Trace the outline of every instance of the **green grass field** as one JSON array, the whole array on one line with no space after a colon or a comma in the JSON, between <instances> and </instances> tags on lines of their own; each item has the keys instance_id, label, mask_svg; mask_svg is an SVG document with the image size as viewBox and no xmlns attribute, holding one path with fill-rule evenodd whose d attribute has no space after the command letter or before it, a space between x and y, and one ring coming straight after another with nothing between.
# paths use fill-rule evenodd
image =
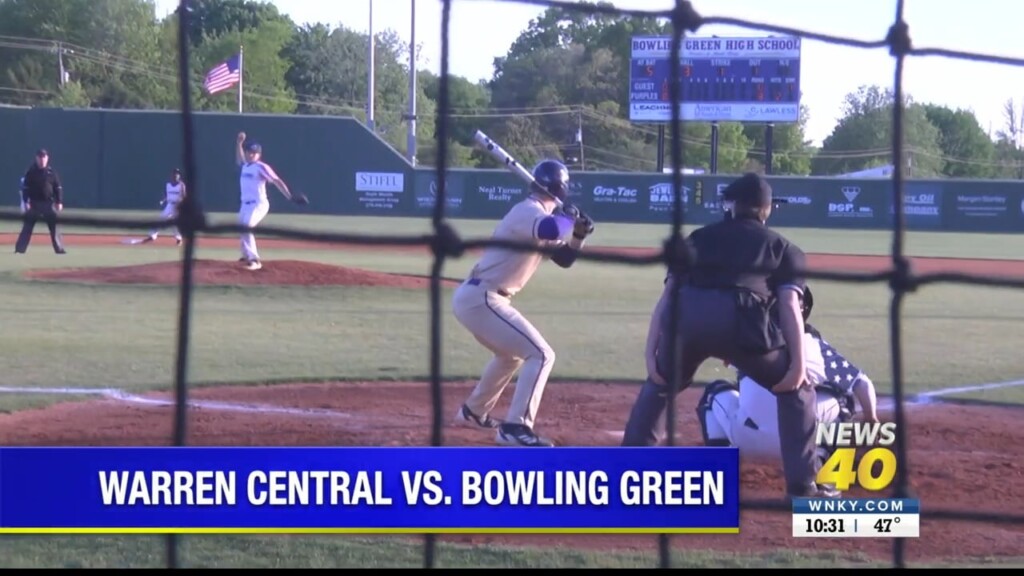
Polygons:
<instances>
[{"instance_id":1,"label":"green grass field","mask_svg":"<svg viewBox=\"0 0 1024 576\"><path fill-rule=\"evenodd\" d=\"M423 379L428 374L428 295L423 290L329 287L197 287L195 295L189 379L194 386L313 379ZM173 287L101 286L30 282L19 275L33 268L112 266L177 259L181 254L173 245L85 247L68 238L69 255L57 257L39 232L27 255L0 254L1 387L61 387L116 388L138 391L170 388L173 377L179 291ZM544 266L516 304L539 327L559 354L553 379L638 380L644 376L643 341L651 309L661 288L662 269L582 262L570 271ZM906 387L910 393L1023 378L1019 324L1024 318L1024 294L1013 290L932 285L910 296L904 306L903 343ZM228 567L415 567L421 562L418 547L399 540L308 537L185 537L182 553L186 565ZM815 281L814 325L873 377L882 395L890 391L889 291L885 285L852 285ZM137 567L161 565L163 550L161 539L152 537L0 537L0 566ZM602 554L560 550L515 550L445 546L438 565L450 567L655 567L655 553ZM910 233L906 252L917 256L1022 259L1024 236ZM335 250L281 250L261 248L265 260L300 259L391 272L429 274L430 256ZM381 218L284 217L271 214L264 225L368 234L412 234L429 232L429 221ZM887 254L892 239L889 232L781 231L812 253ZM450 289L443 295L443 366L447 378L475 378L487 355L449 314ZM867 565L864 558L780 552L768 558L686 553L678 558L679 566L800 566ZM594 245L658 247L669 227L599 224ZM0 394L0 411L10 412L64 399L54 395ZM961 394L963 398L1016 403L1024 402L1024 386ZM454 221L455 228L465 237L486 237L494 222ZM197 257L234 260L237 251L204 247L201 239ZM465 257L447 262L445 276L462 277L474 261ZM65 234L85 231L140 235L136 232L67 228ZM714 378L716 367L708 362L697 377ZM3 221L0 232L16 232L19 223ZM119 218L156 216L149 213L113 213ZM232 214L215 214L212 222L233 222Z\"/></svg>"}]
</instances>

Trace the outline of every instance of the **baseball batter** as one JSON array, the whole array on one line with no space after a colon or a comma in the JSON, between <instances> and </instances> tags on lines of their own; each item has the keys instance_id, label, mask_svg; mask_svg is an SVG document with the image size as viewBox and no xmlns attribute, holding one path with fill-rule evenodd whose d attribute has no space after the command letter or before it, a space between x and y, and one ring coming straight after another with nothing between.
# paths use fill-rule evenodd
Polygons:
<instances>
[{"instance_id":1,"label":"baseball batter","mask_svg":"<svg viewBox=\"0 0 1024 576\"><path fill-rule=\"evenodd\" d=\"M243 132L237 135L236 150L236 161L240 167L240 210L238 216L239 225L249 228L255 228L269 213L270 203L266 191L266 183L272 183L285 198L300 204L308 203L302 194L292 194L289 188L272 167L261 159L262 148L260 144L251 142L243 148L247 135ZM257 248L254 233L245 231L241 235L241 257L239 261L244 262L248 270L258 270L263 267Z\"/></svg>"},{"instance_id":2,"label":"baseball batter","mask_svg":"<svg viewBox=\"0 0 1024 576\"><path fill-rule=\"evenodd\" d=\"M725 380L715 381L706 388L697 408L697 413L702 427L705 444L735 446L739 448L742 454L760 458L781 459L777 406L773 393L747 376L738 373L738 385ZM808 382L816 388L816 403L817 421L826 423L850 421L859 403L864 422L878 422L876 392L873 382L867 375L843 356L813 327L807 322L803 341ZM807 320L814 300L807 289L804 298L804 316ZM827 450L819 450L819 458L828 458Z\"/></svg>"},{"instance_id":3,"label":"baseball batter","mask_svg":"<svg viewBox=\"0 0 1024 576\"><path fill-rule=\"evenodd\" d=\"M160 201L163 208L160 218L164 220L170 220L175 218L178 212L179 203L184 200L186 193L185 183L182 181L182 177L180 169L175 168L172 172L170 180L165 183L165 191L164 198ZM155 229L142 241L146 243L155 241L159 235L159 229ZM182 237L180 231L177 227L172 227L177 246L182 243Z\"/></svg>"},{"instance_id":4,"label":"baseball batter","mask_svg":"<svg viewBox=\"0 0 1024 576\"><path fill-rule=\"evenodd\" d=\"M453 312L460 323L493 355L475 388L456 414L456 422L495 430L498 445L540 447L554 446L553 442L536 434L534 426L543 394L555 360L555 353L542 335L512 304L512 298L524 288L541 264L550 255L488 247L465 281L457 288L453 296ZM570 205L559 211L553 196L564 202L568 191L569 175L567 168L559 161L545 160L536 165L532 173L536 182L527 198L516 204L498 224L493 234L494 239L531 243L538 247L552 247L558 250L549 258L557 265L565 269L572 266L587 237L593 233L594 227L590 218ZM518 370L519 374L511 404L504 421L495 421L490 415L502 393Z\"/></svg>"}]
</instances>

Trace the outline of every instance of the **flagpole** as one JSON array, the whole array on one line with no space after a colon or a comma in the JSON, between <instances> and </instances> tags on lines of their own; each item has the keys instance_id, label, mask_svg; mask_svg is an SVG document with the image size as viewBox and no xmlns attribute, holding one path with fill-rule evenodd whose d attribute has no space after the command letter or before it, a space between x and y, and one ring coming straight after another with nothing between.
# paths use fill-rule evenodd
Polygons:
<instances>
[{"instance_id":1,"label":"flagpole","mask_svg":"<svg viewBox=\"0 0 1024 576\"><path fill-rule=\"evenodd\" d=\"M239 53L239 72L238 95L238 113L243 114L243 69L243 46L240 46Z\"/></svg>"}]
</instances>

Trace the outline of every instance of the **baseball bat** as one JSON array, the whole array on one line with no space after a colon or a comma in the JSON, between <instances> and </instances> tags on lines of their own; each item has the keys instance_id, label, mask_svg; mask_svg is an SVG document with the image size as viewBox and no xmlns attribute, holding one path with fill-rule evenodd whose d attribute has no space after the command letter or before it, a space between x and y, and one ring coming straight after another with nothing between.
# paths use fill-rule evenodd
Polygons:
<instances>
[{"instance_id":1,"label":"baseball bat","mask_svg":"<svg viewBox=\"0 0 1024 576\"><path fill-rule=\"evenodd\" d=\"M505 167L529 184L544 192L550 197L555 200L559 207L563 205L562 201L553 194L547 191L545 187L537 184L531 173L526 169L510 154L506 151L497 143L480 130L477 130L474 136L475 142L483 148L494 158L505 165Z\"/></svg>"}]
</instances>

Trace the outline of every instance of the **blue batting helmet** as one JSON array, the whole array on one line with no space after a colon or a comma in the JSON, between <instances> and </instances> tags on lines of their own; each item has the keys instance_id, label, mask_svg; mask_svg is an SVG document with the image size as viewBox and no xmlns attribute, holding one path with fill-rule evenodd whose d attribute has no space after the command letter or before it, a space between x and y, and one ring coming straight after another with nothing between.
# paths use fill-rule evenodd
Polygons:
<instances>
[{"instance_id":1,"label":"blue batting helmet","mask_svg":"<svg viewBox=\"0 0 1024 576\"><path fill-rule=\"evenodd\" d=\"M556 160L549 159L542 161L535 166L532 173L534 179L537 184L552 195L560 200L565 200L567 196L569 188L569 172L565 165Z\"/></svg>"}]
</instances>

